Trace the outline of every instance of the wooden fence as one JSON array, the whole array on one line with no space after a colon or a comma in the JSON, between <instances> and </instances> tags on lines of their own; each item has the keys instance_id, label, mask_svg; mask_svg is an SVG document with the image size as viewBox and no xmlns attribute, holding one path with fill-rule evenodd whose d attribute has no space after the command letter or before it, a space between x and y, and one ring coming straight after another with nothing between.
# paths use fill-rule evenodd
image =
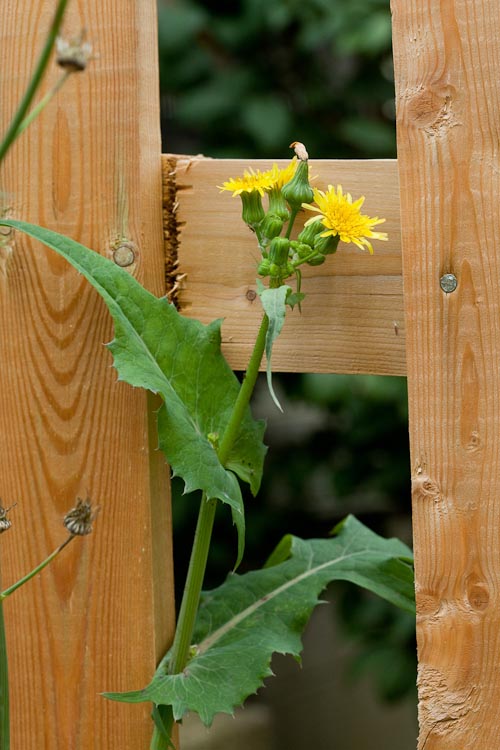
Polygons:
<instances>
[{"instance_id":1,"label":"wooden fence","mask_svg":"<svg viewBox=\"0 0 500 750\"><path fill-rule=\"evenodd\" d=\"M392 0L398 126L398 161L311 162L319 183L344 182L355 193L367 194L367 213L385 215L391 240L372 257L343 249L333 263L308 270L308 306L288 319L273 356L276 370L408 375L418 622L420 750L499 750L500 734L496 711L500 698L500 457L500 257L496 245L500 230L500 75L499 0ZM78 494L89 495L103 507L95 535L67 551L66 556L5 605L10 647L14 750L135 750L148 747L150 725L146 708L111 703L98 697L101 690L134 688L146 681L172 633L173 616L167 476L157 450L148 397L116 381L109 354L101 344L113 336L107 313L88 285L53 254L18 238L0 255L1 493L5 505L17 500L14 528L2 542L2 577L8 583L41 559L61 540L60 518ZM254 247L243 240L238 205L213 187L242 168L239 162L163 156L163 188L170 201L163 228L155 12L155 0L75 0L70 6L64 28L73 35L86 25L98 56L89 73L74 79L14 148L0 176L0 187L14 216L57 229L110 256L119 237L133 244L135 260L129 270L158 295L165 292L165 276L183 311L204 321L224 316L224 348L234 368L244 368L259 313L254 294ZM53 12L52 0L3 0L0 18L1 51L0 124L2 130L26 83ZM439 281L447 273L457 277L456 291L444 292ZM233 236L230 266L224 251L229 233Z\"/></svg>"}]
</instances>

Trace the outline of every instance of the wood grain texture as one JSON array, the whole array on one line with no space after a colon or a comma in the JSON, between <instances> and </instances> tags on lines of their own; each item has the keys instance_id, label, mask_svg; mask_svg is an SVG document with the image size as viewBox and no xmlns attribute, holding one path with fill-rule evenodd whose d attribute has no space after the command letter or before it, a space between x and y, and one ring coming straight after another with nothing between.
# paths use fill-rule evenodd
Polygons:
<instances>
[{"instance_id":1,"label":"wood grain texture","mask_svg":"<svg viewBox=\"0 0 500 750\"><path fill-rule=\"evenodd\" d=\"M61 258L17 234L0 254L1 375L0 420L0 495L5 506L17 501L11 531L2 537L2 575L4 584L12 582L46 556L66 536L60 520L78 496L89 496L102 507L92 537L74 541L50 568L5 603L10 660L13 750L135 750L148 747L151 728L148 706L127 706L103 700L100 691L139 688L150 679L159 653L165 649L173 621L167 476L148 414L146 394L117 382L110 355L102 344L113 338L111 320L95 292ZM114 242L122 235L136 246L136 260L129 270L159 295L164 292L159 117L156 47L156 3L152 0L72 0L64 25L65 35L76 36L84 26L97 54L87 72L72 76L58 96L11 153L0 174L0 186L11 216L54 228L109 256ZM0 127L3 131L28 80L55 7L53 0L3 0L0 21L2 68ZM53 65L44 89L60 75Z\"/></svg>"},{"instance_id":2,"label":"wood grain texture","mask_svg":"<svg viewBox=\"0 0 500 750\"><path fill-rule=\"evenodd\" d=\"M500 173L498 155L500 116L500 40L498 36L499 0L464 1L392 0L398 122L398 159L400 174L409 392L418 621L420 750L497 750L500 745L498 707L500 700L500 430L500 257L497 249L500 232ZM443 273L456 274L458 290L446 296L438 283Z\"/></svg>"},{"instance_id":3,"label":"wood grain texture","mask_svg":"<svg viewBox=\"0 0 500 750\"><path fill-rule=\"evenodd\" d=\"M363 212L388 219L382 228L389 233L389 242L376 242L373 257L351 245L341 245L337 254L320 267L304 267L303 289L307 294L301 315L297 309L288 317L273 352L273 370L282 371L405 374L405 342L399 224L399 198L397 168L395 161L311 161L310 173L316 177L313 184L321 188L340 183L355 196L366 195ZM183 313L206 322L223 317L223 350L234 369L245 370L259 323L262 309L254 294L258 251L254 237L241 221L241 200L217 189L228 177L240 175L246 167L268 169L273 163L268 161L247 161L164 156L164 172L177 182L176 199L171 206L175 221L170 217L167 250L171 244L178 253L178 300Z\"/></svg>"}]
</instances>

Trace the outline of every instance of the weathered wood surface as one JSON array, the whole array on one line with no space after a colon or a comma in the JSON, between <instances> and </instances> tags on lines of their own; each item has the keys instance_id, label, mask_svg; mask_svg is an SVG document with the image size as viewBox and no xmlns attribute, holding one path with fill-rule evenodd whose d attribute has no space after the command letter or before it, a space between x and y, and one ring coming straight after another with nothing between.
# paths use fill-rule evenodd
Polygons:
<instances>
[{"instance_id":1,"label":"weathered wood surface","mask_svg":"<svg viewBox=\"0 0 500 750\"><path fill-rule=\"evenodd\" d=\"M0 257L1 373L0 422L0 493L3 505L18 504L11 514L13 528L2 537L2 579L9 584L45 557L66 536L60 520L78 496L89 496L102 507L92 537L75 541L54 564L5 603L10 659L13 750L135 750L148 747L151 728L148 706L128 706L107 701L98 694L105 690L138 688L150 678L172 624L172 590L165 469L149 426L145 394L118 382L104 343L112 338L112 326L105 308L87 283L54 254L17 235ZM120 234L138 246L132 272L159 295L164 291L159 117L156 49L155 0L84 0L71 2L64 26L66 36L76 36L84 25L97 55L87 72L73 76L28 133L23 135L0 173L0 186L12 216L54 228L107 255ZM27 83L55 7L54 0L3 0L0 21L2 60L0 127L2 131ZM60 73L53 65L45 84L53 83Z\"/></svg>"},{"instance_id":2,"label":"weathered wood surface","mask_svg":"<svg viewBox=\"0 0 500 750\"><path fill-rule=\"evenodd\" d=\"M399 222L399 189L396 161L310 161L310 173L316 177L313 184L325 190L328 184L340 184L355 197L366 195L363 212L388 219L381 229L389 233L389 242L374 242L375 254L371 256L352 245L341 245L336 255L319 267L304 267L303 289L307 294L301 315L297 309L288 318L273 351L273 370L282 371L406 374L405 341ZM246 167L268 169L273 162L212 159L164 156L164 181L170 193L170 212L166 219L168 252L178 253L178 300L182 312L206 322L223 317L223 350L234 369L245 369L261 315L261 306L255 295L256 264L258 252L254 237L241 221L241 200L227 192L222 193L216 188L230 177L240 175Z\"/></svg>"},{"instance_id":3,"label":"weathered wood surface","mask_svg":"<svg viewBox=\"0 0 500 750\"><path fill-rule=\"evenodd\" d=\"M498 750L500 739L498 708L500 701L500 463L498 459L500 444L500 268L498 246L500 231L500 172L498 160L500 41L498 34L499 0L429 2L425 0L392 0L398 123L398 160L400 173L409 393L418 620L420 750ZM440 277L447 272L457 275L458 289L447 296L440 288Z\"/></svg>"}]
</instances>

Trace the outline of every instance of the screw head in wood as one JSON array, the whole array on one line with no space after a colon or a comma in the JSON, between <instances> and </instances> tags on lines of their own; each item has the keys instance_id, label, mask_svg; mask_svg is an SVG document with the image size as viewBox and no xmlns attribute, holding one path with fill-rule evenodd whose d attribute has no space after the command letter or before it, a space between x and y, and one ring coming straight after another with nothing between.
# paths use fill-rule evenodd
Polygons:
<instances>
[{"instance_id":1,"label":"screw head in wood","mask_svg":"<svg viewBox=\"0 0 500 750\"><path fill-rule=\"evenodd\" d=\"M116 247L113 251L113 259L116 264L121 267L127 267L133 264L135 260L135 249L133 243L123 242Z\"/></svg>"},{"instance_id":2,"label":"screw head in wood","mask_svg":"<svg viewBox=\"0 0 500 750\"><path fill-rule=\"evenodd\" d=\"M452 273L448 273L443 275L440 279L440 286L443 291L447 294L454 292L456 290L458 283L456 276Z\"/></svg>"}]
</instances>

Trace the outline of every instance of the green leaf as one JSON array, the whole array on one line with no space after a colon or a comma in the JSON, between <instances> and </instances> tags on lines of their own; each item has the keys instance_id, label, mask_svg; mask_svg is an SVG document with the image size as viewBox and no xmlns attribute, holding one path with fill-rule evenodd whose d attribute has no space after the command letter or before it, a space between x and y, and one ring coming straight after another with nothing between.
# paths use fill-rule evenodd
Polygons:
<instances>
[{"instance_id":1,"label":"green leaf","mask_svg":"<svg viewBox=\"0 0 500 750\"><path fill-rule=\"evenodd\" d=\"M253 421L248 408L225 468L220 463L209 435L222 437L240 387L239 382L220 351L220 320L205 326L198 321L185 318L164 298L157 298L146 290L130 275L112 262L71 239L44 228L13 220L1 220L0 224L13 227L40 241L60 254L88 279L104 300L114 320L116 337L109 345L120 380L159 393L165 401L158 414L159 442L175 475L181 476L185 483L185 493L199 489L205 492L208 499L217 498L230 506L238 532L238 563L243 552L244 536L244 513L241 492L236 476L249 483L254 494L259 490L265 450L262 440L265 423Z\"/></svg>"},{"instance_id":2,"label":"green leaf","mask_svg":"<svg viewBox=\"0 0 500 750\"><path fill-rule=\"evenodd\" d=\"M172 706L174 717L178 722L188 710L197 712L204 723L209 726L217 712L230 713L261 686L264 679L271 675L270 662L274 651L299 657L301 650L301 634L324 588L333 580L347 580L364 587L403 608L414 612L412 553L408 547L396 539L385 540L371 531L350 515L334 529L334 538L305 541L290 535L282 541L264 569L242 575L231 574L223 585L203 596L194 635L193 656L182 674L172 675L167 674L169 654L164 658L151 683L145 689L124 694L108 693L107 697L126 702L151 701Z\"/></svg>"},{"instance_id":3,"label":"green leaf","mask_svg":"<svg viewBox=\"0 0 500 750\"><path fill-rule=\"evenodd\" d=\"M272 398L278 408L283 411L274 391L272 383L272 367L271 363L272 349L274 342L281 331L285 320L286 310L286 303L287 297L292 291L291 287L283 285L277 288L265 288L258 279L257 288L263 308L269 319L269 326L267 334L265 347L267 364L266 365L266 371L268 387Z\"/></svg>"}]
</instances>

